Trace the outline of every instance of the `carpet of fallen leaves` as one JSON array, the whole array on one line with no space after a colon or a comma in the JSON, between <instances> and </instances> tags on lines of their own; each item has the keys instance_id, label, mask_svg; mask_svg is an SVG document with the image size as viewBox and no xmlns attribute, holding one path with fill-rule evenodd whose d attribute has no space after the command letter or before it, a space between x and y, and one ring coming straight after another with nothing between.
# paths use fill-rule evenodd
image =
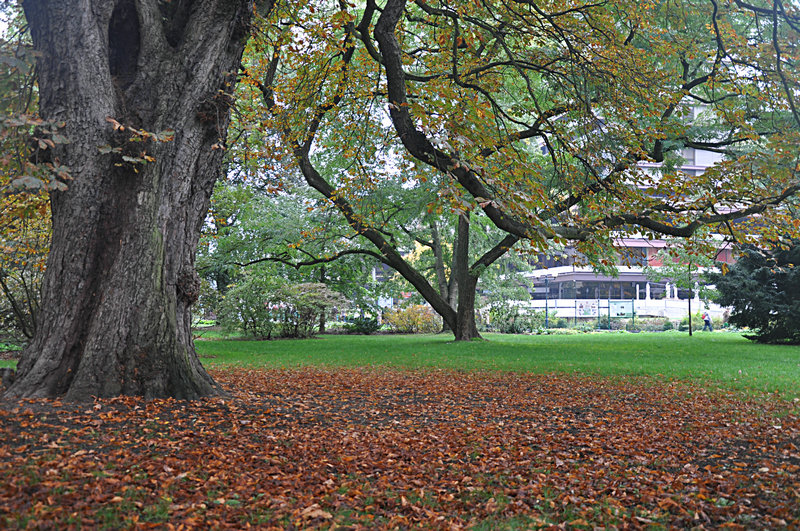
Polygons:
<instances>
[{"instance_id":1,"label":"carpet of fallen leaves","mask_svg":"<svg viewBox=\"0 0 800 531\"><path fill-rule=\"evenodd\" d=\"M40 400L0 404L0 527L21 528L210 528L459 528L614 527L779 528L800 526L800 418L794 405L769 396L749 398L681 383L658 383L652 380L484 373L298 369L217 371L213 374L232 396L193 402L120 398L80 405Z\"/></svg>"}]
</instances>

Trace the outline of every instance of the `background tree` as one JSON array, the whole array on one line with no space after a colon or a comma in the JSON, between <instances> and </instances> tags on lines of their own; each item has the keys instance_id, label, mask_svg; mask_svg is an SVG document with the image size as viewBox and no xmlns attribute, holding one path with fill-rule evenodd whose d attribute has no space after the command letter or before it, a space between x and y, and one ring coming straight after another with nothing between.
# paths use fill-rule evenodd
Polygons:
<instances>
[{"instance_id":1,"label":"background tree","mask_svg":"<svg viewBox=\"0 0 800 531\"><path fill-rule=\"evenodd\" d=\"M279 134L279 141L261 156L271 161L291 160L309 186L323 196L325 205L336 209L354 233L362 237L376 249L346 250L371 255L393 268L441 315L446 325L459 340L479 337L474 318L475 287L482 272L513 246L519 237L502 235L472 262L469 253L470 213L476 205L464 201L459 190L451 186L443 175L421 171L397 154L398 142L376 105L378 96L371 88L377 72L365 50L356 48L354 19L337 5L322 3L310 8L301 2L276 10L252 45L246 81L260 93L269 115L264 127ZM413 231L430 228L430 222L419 224L426 210L455 212L456 226L451 281L444 282L441 266L434 284L402 256L412 248L399 246L399 235L412 229L408 216L416 216ZM437 251L436 237L418 241ZM369 17L358 24L370 24ZM302 28L295 32L285 28ZM275 51L265 55L263 49Z\"/></svg>"},{"instance_id":2,"label":"background tree","mask_svg":"<svg viewBox=\"0 0 800 531\"><path fill-rule=\"evenodd\" d=\"M53 235L43 286L39 327L18 365L18 377L6 395L14 397L64 396L77 400L124 394L189 398L218 393L218 388L199 363L192 342L189 307L197 298L200 283L194 270L195 248L222 157L235 74L248 33L253 4L245 0L199 0L191 3L153 0L78 1L68 0L26 0L23 5L36 50L40 115L47 120L63 120L68 144L52 146L39 156L70 169L73 178L66 190L51 192Z\"/></svg>"},{"instance_id":3,"label":"background tree","mask_svg":"<svg viewBox=\"0 0 800 531\"><path fill-rule=\"evenodd\" d=\"M800 344L800 250L800 242L794 240L787 246L777 246L772 249L762 249L751 247L743 249L736 263L725 273L711 273L708 279L715 284L719 294L717 302L733 309L728 321L737 326L751 328L755 333L745 336L758 342Z\"/></svg>"},{"instance_id":4,"label":"background tree","mask_svg":"<svg viewBox=\"0 0 800 531\"><path fill-rule=\"evenodd\" d=\"M414 289L408 283L380 282L373 281L373 269L382 265L379 254L367 248L337 210L320 205L320 199L308 197L308 188L293 186L275 194L256 193L243 203L235 217L237 223L228 225L221 232L213 232L201 243L198 267L201 272L252 266L265 263L279 264L284 267L271 269L273 275L299 282L316 281L325 283L351 300L355 307L374 315L378 297ZM369 194L375 214L370 218L385 217L376 222L393 247L406 263L425 279L431 290L438 290L438 295L455 309L457 301L454 254L460 246L457 234L458 216L427 211L427 199L411 190L403 190L399 183L387 180ZM496 229L490 230L478 223L466 235L473 250L491 248L491 239L498 239Z\"/></svg>"},{"instance_id":5,"label":"background tree","mask_svg":"<svg viewBox=\"0 0 800 531\"><path fill-rule=\"evenodd\" d=\"M252 188L244 195L248 198L237 206L236 213L226 218L224 227L218 229L216 225L209 225L210 229L201 240L198 256L198 271L219 285L219 272L224 271L228 284L236 284L247 269L260 268L264 275L299 283L314 282L323 283L352 301L356 307L369 310L375 306L379 293L373 279L373 268L378 264L372 257L359 254L343 254L337 261L315 260L355 249L351 242L352 234L336 213L310 207L315 201L293 192L272 193ZM224 189L229 186L219 183L211 204L218 203L217 197L231 197ZM219 212L218 207L212 207L212 212ZM303 266L309 260L311 264Z\"/></svg>"},{"instance_id":6,"label":"background tree","mask_svg":"<svg viewBox=\"0 0 800 531\"><path fill-rule=\"evenodd\" d=\"M226 239L231 232L235 230L243 213L255 193L247 186L240 183L231 183L223 179L217 181L211 199L210 206L197 250L197 270L202 277L212 284L214 288L220 295L224 295L228 288L235 280L237 273L234 267L230 264L231 260L220 260L219 256L226 253L228 245Z\"/></svg>"},{"instance_id":7,"label":"background tree","mask_svg":"<svg viewBox=\"0 0 800 531\"><path fill-rule=\"evenodd\" d=\"M34 53L21 8L15 3L2 3L0 9L5 27L0 43L0 156L0 292L0 331L6 339L25 342L34 335L39 307L39 292L50 240L49 206L46 191L65 187L56 177L69 178L65 168L56 166L46 160L40 160L37 154L67 140L59 133L57 124L49 123L36 116L38 100L34 71Z\"/></svg>"}]
</instances>

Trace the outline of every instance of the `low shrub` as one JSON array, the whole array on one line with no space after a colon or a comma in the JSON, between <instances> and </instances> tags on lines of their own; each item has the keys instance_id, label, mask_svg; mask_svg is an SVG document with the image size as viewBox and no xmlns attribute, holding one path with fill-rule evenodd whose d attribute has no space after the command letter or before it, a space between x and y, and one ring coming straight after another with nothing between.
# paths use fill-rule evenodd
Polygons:
<instances>
[{"instance_id":1,"label":"low shrub","mask_svg":"<svg viewBox=\"0 0 800 531\"><path fill-rule=\"evenodd\" d=\"M318 329L321 317L330 315L334 308L340 308L345 305L346 301L342 295L331 290L321 283L303 283L301 284L283 284L274 291L266 302L274 319L277 319L282 337L295 338L311 337Z\"/></svg>"},{"instance_id":2,"label":"low shrub","mask_svg":"<svg viewBox=\"0 0 800 531\"><path fill-rule=\"evenodd\" d=\"M511 334L532 332L539 328L544 327L545 321L545 312L540 312L530 309L526 309L503 302L497 302L492 304L488 312L489 318L488 329L494 332ZM549 327L557 328L557 319L551 318L549 321ZM561 319L565 328L567 324L565 319Z\"/></svg>"},{"instance_id":3,"label":"low shrub","mask_svg":"<svg viewBox=\"0 0 800 531\"><path fill-rule=\"evenodd\" d=\"M342 295L329 289L323 284L315 283L293 284L253 275L232 288L225 296L220 308L220 323L226 330L243 332L254 337L269 339L274 336L294 338L311 337L318 328L321 317L326 316L336 307L343 307L347 303Z\"/></svg>"},{"instance_id":4,"label":"low shrub","mask_svg":"<svg viewBox=\"0 0 800 531\"><path fill-rule=\"evenodd\" d=\"M354 334L368 335L374 333L379 330L381 325L378 323L377 319L368 317L356 317L349 320L344 326L347 331Z\"/></svg>"},{"instance_id":5,"label":"low shrub","mask_svg":"<svg viewBox=\"0 0 800 531\"><path fill-rule=\"evenodd\" d=\"M702 330L704 324L700 313L699 312L692 315L692 331L698 331ZM679 331L688 331L689 327L689 317L685 316L681 321L678 328Z\"/></svg>"},{"instance_id":6,"label":"low shrub","mask_svg":"<svg viewBox=\"0 0 800 531\"><path fill-rule=\"evenodd\" d=\"M577 335L583 332L577 329L567 328L538 328L531 332L535 335Z\"/></svg>"},{"instance_id":7,"label":"low shrub","mask_svg":"<svg viewBox=\"0 0 800 531\"><path fill-rule=\"evenodd\" d=\"M558 329L565 329L569 327L569 323L567 319L562 317L557 318L552 320L553 324L551 324L552 327Z\"/></svg>"},{"instance_id":8,"label":"low shrub","mask_svg":"<svg viewBox=\"0 0 800 531\"><path fill-rule=\"evenodd\" d=\"M428 305L412 305L403 308L387 311L384 316L384 321L395 331L402 333L434 333L439 332L442 328L442 320Z\"/></svg>"},{"instance_id":9,"label":"low shrub","mask_svg":"<svg viewBox=\"0 0 800 531\"><path fill-rule=\"evenodd\" d=\"M257 275L246 276L243 281L229 289L219 305L218 322L224 329L231 332L241 332L247 335L258 338L270 338L275 332L277 324L273 319L265 300L266 294L271 293L276 287L274 280Z\"/></svg>"},{"instance_id":10,"label":"low shrub","mask_svg":"<svg viewBox=\"0 0 800 531\"><path fill-rule=\"evenodd\" d=\"M666 318L659 317L655 318L638 318L626 321L625 329L629 331L635 331L658 332L671 329L672 323Z\"/></svg>"},{"instance_id":11,"label":"low shrub","mask_svg":"<svg viewBox=\"0 0 800 531\"><path fill-rule=\"evenodd\" d=\"M643 330L641 321L629 320L624 322L624 329L629 332L639 332Z\"/></svg>"},{"instance_id":12,"label":"low shrub","mask_svg":"<svg viewBox=\"0 0 800 531\"><path fill-rule=\"evenodd\" d=\"M597 325L595 321L583 321L574 326L573 329L580 333L581 332L592 332L597 329Z\"/></svg>"},{"instance_id":13,"label":"low shrub","mask_svg":"<svg viewBox=\"0 0 800 531\"><path fill-rule=\"evenodd\" d=\"M492 304L489 310L487 328L495 332L502 333L519 333L523 331L523 325L518 308L503 302L500 302Z\"/></svg>"}]
</instances>

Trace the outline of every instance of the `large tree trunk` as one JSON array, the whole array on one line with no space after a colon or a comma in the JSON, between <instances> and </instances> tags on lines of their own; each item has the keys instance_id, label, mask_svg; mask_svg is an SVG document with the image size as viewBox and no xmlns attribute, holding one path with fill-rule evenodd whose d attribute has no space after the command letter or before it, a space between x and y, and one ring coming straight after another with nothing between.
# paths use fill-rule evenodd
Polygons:
<instances>
[{"instance_id":1,"label":"large tree trunk","mask_svg":"<svg viewBox=\"0 0 800 531\"><path fill-rule=\"evenodd\" d=\"M66 192L52 193L53 238L42 292L42 309L36 335L20 359L17 379L7 394L14 397L64 396L75 401L123 394L193 398L221 392L197 359L190 329L190 306L198 297L199 283L194 267L195 248L220 163L229 114L230 97L248 29L252 3L246 0L26 0L23 4L36 48L42 53L38 63L41 113L44 119L64 121L69 144L53 153L60 163L69 167L73 177ZM132 141L132 128L153 132L175 130L173 142ZM146 163L129 162L145 153L154 159ZM110 118L126 126L116 131Z\"/></svg>"},{"instance_id":2,"label":"large tree trunk","mask_svg":"<svg viewBox=\"0 0 800 531\"><path fill-rule=\"evenodd\" d=\"M452 274L456 281L457 291L456 325L453 330L456 341L466 341L481 338L475 322L475 302L478 274L473 274L472 268L468 266L470 228L469 213L461 213L458 217L456 236L454 247Z\"/></svg>"},{"instance_id":3,"label":"large tree trunk","mask_svg":"<svg viewBox=\"0 0 800 531\"><path fill-rule=\"evenodd\" d=\"M465 284L461 285L459 290L456 326L454 333L456 341L467 341L475 339L483 339L476 326L475 311L476 288L478 280L478 276L466 275Z\"/></svg>"}]
</instances>

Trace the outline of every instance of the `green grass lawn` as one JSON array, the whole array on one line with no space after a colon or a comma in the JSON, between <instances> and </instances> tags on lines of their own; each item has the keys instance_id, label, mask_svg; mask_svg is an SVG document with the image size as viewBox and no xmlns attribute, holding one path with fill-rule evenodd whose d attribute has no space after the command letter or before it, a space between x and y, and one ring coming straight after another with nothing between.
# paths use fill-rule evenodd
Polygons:
<instances>
[{"instance_id":1,"label":"green grass lawn","mask_svg":"<svg viewBox=\"0 0 800 531\"><path fill-rule=\"evenodd\" d=\"M469 370L525 371L536 373L562 372L607 375L644 375L664 379L701 380L707 383L754 391L778 392L786 399L800 397L800 347L760 345L732 333L698 333L691 337L683 332L649 334L588 334L559 336L487 335L488 340L456 344L449 335L323 336L317 339L264 341L228 340L195 342L203 363L211 367L250 366L254 367L333 366L375 366Z\"/></svg>"},{"instance_id":2,"label":"green grass lawn","mask_svg":"<svg viewBox=\"0 0 800 531\"><path fill-rule=\"evenodd\" d=\"M487 334L488 341L454 343L450 335L429 335L323 336L317 339L260 341L211 339L195 341L204 365L216 368L239 366L259 367L334 366L382 366L404 368L437 368L463 370L523 371L537 373L564 372L612 376L643 375L664 379L699 380L709 384L755 391L779 392L785 399L800 398L800 347L759 345L732 333L696 333L692 338L685 333L670 332L650 334L594 334L538 336ZM15 361L0 360L0 366L15 366Z\"/></svg>"}]
</instances>

